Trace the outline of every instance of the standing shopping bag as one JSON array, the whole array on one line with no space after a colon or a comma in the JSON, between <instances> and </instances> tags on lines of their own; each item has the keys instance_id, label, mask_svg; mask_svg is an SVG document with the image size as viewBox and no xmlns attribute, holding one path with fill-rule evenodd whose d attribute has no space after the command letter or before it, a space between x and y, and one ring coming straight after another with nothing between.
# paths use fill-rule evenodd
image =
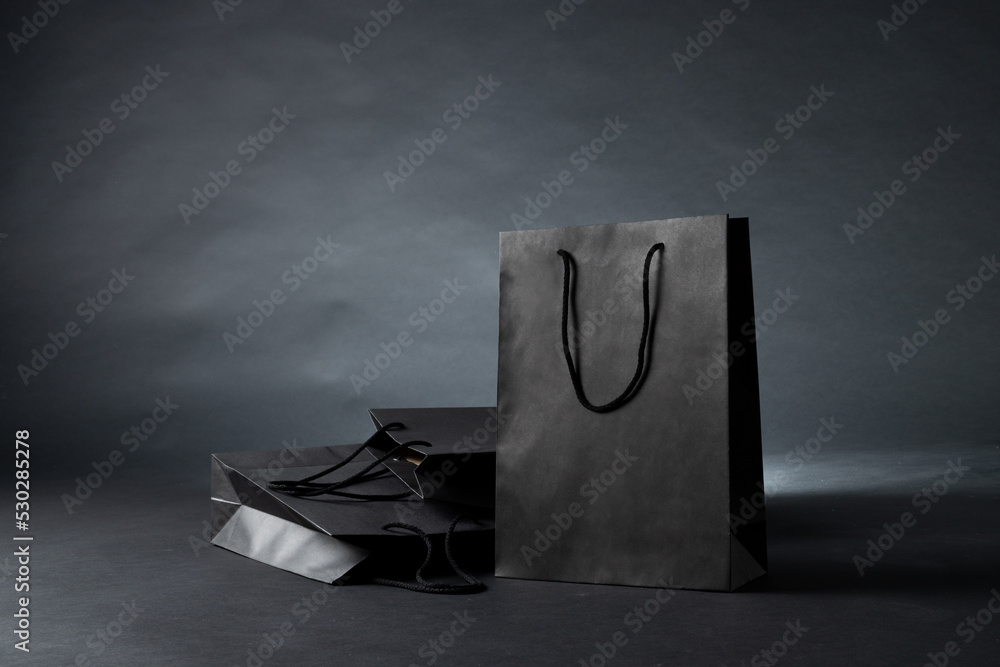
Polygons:
<instances>
[{"instance_id":1,"label":"standing shopping bag","mask_svg":"<svg viewBox=\"0 0 1000 667\"><path fill-rule=\"evenodd\" d=\"M730 591L766 572L760 420L748 221L719 215L692 218L500 233L498 411L505 416L497 442L496 576L543 580Z\"/></svg>"}]
</instances>

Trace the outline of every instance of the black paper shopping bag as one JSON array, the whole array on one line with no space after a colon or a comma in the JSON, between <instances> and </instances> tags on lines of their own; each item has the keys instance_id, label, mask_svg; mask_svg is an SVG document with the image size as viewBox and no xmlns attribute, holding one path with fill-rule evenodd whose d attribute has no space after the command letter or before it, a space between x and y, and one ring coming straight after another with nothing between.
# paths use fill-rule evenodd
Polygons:
<instances>
[{"instance_id":1,"label":"black paper shopping bag","mask_svg":"<svg viewBox=\"0 0 1000 667\"><path fill-rule=\"evenodd\" d=\"M368 453L363 455L364 445L343 445L326 447L212 454L211 484L213 543L257 561L329 584L354 571L361 564L393 565L393 559L416 548L422 549L420 537L430 550L430 538L440 542L453 531L465 557L482 542L475 536L490 536L493 529L493 509L417 498L405 484ZM413 588L430 592L460 592L473 587L430 583ZM358 478L361 483L342 487L323 474L336 466L335 480ZM306 490L306 495L289 495L294 489Z\"/></svg>"},{"instance_id":2,"label":"black paper shopping bag","mask_svg":"<svg viewBox=\"0 0 1000 667\"><path fill-rule=\"evenodd\" d=\"M753 336L753 310L748 221L724 216L702 217L555 229L503 232L500 236L498 411L505 416L497 443L496 575L504 577L729 591L766 572L764 511L736 520L742 500L751 498L763 482L756 352Z\"/></svg>"},{"instance_id":3,"label":"black paper shopping bag","mask_svg":"<svg viewBox=\"0 0 1000 667\"><path fill-rule=\"evenodd\" d=\"M493 507L495 502L496 435L501 419L494 407L474 407L470 408L414 408L369 410L372 421L381 434L370 441L369 448L375 456L405 442L425 443L406 446L400 454L386 460L384 465L391 470L420 498L441 500L482 507ZM397 428L382 430L386 426L394 423Z\"/></svg>"}]
</instances>

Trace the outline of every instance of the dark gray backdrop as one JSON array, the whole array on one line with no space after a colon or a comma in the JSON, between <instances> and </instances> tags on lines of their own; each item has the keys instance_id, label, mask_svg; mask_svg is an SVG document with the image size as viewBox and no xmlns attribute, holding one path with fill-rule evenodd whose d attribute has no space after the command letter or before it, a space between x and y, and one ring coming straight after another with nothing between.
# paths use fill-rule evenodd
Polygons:
<instances>
[{"instance_id":1,"label":"dark gray backdrop","mask_svg":"<svg viewBox=\"0 0 1000 667\"><path fill-rule=\"evenodd\" d=\"M996 463L1000 280L988 282L959 311L948 295L1000 251L996 230L998 9L986 3L904 2L892 30L893 3L743 1L561 4L575 11L556 22L559 2L407 3L348 63L343 48L388 3L338 2L50 3L56 16L38 18L39 3L20 1L5 4L0 28L31 38L8 38L1 64L5 86L0 269L4 277L1 381L4 433L31 428L39 506L70 522L59 496L121 444L122 434L151 416L159 398L178 406L93 495L126 502L151 482L206 496L209 452L358 441L371 432L366 407L492 405L496 395L497 236L565 169L575 179L528 226L549 227L722 213L750 217L757 310L763 316L781 290L798 298L758 336L765 454L776 463L832 417L845 426L821 456L844 465L843 479L892 477L892 470L850 463L870 452L926 451L937 462L963 442ZM771 137L780 148L724 202L717 185ZM286 300L231 352L223 337L277 288ZM843 229L898 178L907 188L863 234L852 237ZM390 187L384 174L440 128L445 139L405 181ZM230 161L241 169L188 224L179 210ZM942 308L948 319L908 362L894 369L888 357ZM414 340L367 386L351 385L387 344L405 332ZM54 167L107 117L114 127L70 173ZM337 247L296 290L282 277L316 249L319 238ZM903 164L933 146L940 129L959 137L913 182ZM583 172L577 150L599 137L608 118L623 130ZM250 162L240 145L271 122L277 109L286 125ZM433 321L420 315L447 287L457 283L456 296ZM792 135L776 122L811 101L815 107ZM52 339L47 366L24 382L21 371ZM100 292L121 269L135 278L118 294ZM447 109L463 103L474 110L458 125ZM146 79L133 110L120 100ZM87 298L113 300L88 316ZM80 327L75 338L59 337L71 322ZM695 56L678 71L676 52Z\"/></svg>"}]
</instances>

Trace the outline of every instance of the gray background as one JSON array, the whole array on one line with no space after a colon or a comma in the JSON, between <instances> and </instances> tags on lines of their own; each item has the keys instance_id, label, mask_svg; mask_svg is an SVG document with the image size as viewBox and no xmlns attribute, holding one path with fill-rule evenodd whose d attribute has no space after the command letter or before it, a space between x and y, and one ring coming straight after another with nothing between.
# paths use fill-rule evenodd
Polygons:
<instances>
[{"instance_id":1,"label":"gray background","mask_svg":"<svg viewBox=\"0 0 1000 667\"><path fill-rule=\"evenodd\" d=\"M576 179L531 226L554 227L721 213L750 217L757 312L788 287L800 299L758 338L766 475L831 416L845 426L808 475L793 476L781 491L870 491L866 484L916 475L907 456L924 455L930 481L953 454L974 452L983 475L997 467L1000 281L990 282L958 313L946 296L997 252L997 8L986 3L928 2L885 40L876 22L890 19L891 3L766 1L646 3L584 3L553 29L546 17L550 2L410 3L348 64L339 45L386 3L244 2L220 18L212 3L97 3L77 0L63 6L16 54L7 42L0 62L5 86L0 265L4 284L0 374L4 433L31 429L38 530L75 538L47 565L76 563L77 548L99 560L132 553L124 534L151 519L137 508L188 512L162 548L186 551L188 572L204 566L185 543L207 511L208 453L360 441L371 432L366 407L493 405L496 395L497 236L563 168ZM901 164L930 146L940 126L962 136L867 232L850 243L842 227L901 175ZM59 500L167 396L180 406L72 516ZM69 608L65 631L43 641L67 665L83 643L93 591L79 590L68 607L64 594L51 598L50 620ZM910 362L894 373L886 357L941 307L952 319ZM177 207L234 158L244 170L188 225ZM781 148L725 203L715 184L771 136ZM277 287L289 298L232 354L222 337ZM83 329L27 387L16 370L72 319ZM106 116L117 126L61 183L51 165ZM440 126L449 138L393 192L383 174ZM356 393L349 379L403 331L415 340L376 380ZM682 73L672 58L726 7L737 17ZM607 117L629 126L585 172L575 172L570 155L598 136ZM237 145L266 125L276 107L296 116L253 162L245 163ZM87 325L76 309L123 267L136 279ZM297 291L289 291L281 277L326 237L340 246ZM170 73L124 121L115 117L110 104L141 81L148 65ZM775 130L776 121L806 102L812 85L834 93L789 140ZM439 296L447 279L468 287L423 333L410 324L410 315ZM474 92L481 75L501 84L457 130L441 114ZM34 2L7 2L0 23L6 35L39 9ZM749 660L763 627L714 656L710 662ZM184 660L194 649L180 642L139 661ZM931 618L942 638L951 632L951 615ZM979 541L996 553L996 520ZM127 645L102 659L131 665ZM134 584L160 567L153 558L135 572ZM218 665L240 652L218 646ZM234 559L211 555L227 573ZM852 632L829 639L846 647ZM91 566L66 577L87 579Z\"/></svg>"}]
</instances>

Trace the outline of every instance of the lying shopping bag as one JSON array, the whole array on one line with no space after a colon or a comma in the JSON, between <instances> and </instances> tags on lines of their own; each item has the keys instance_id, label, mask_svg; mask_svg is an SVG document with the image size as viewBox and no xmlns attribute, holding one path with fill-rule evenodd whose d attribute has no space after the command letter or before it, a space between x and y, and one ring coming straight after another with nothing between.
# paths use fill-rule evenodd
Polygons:
<instances>
[{"instance_id":1,"label":"lying shopping bag","mask_svg":"<svg viewBox=\"0 0 1000 667\"><path fill-rule=\"evenodd\" d=\"M382 428L366 444L282 450L274 452L241 452L212 455L212 525L218 527L211 543L258 561L329 584L355 571L364 562L387 563L406 551L408 543L422 541L429 553L433 540L442 541L450 563L467 584L435 584L422 579L423 565L418 572L415 584L375 576L374 582L433 592L476 592L482 585L457 568L451 546L452 539L471 550L492 537L493 509L417 497L383 464L389 459L402 454L410 447L430 448L433 443L405 441L377 457L362 453L388 429Z\"/></svg>"},{"instance_id":2,"label":"lying shopping bag","mask_svg":"<svg viewBox=\"0 0 1000 667\"><path fill-rule=\"evenodd\" d=\"M722 216L500 233L500 270L498 409L504 416L497 442L496 575L503 577L730 591L766 572L764 506L741 512L762 486L762 459L748 221Z\"/></svg>"},{"instance_id":3,"label":"lying shopping bag","mask_svg":"<svg viewBox=\"0 0 1000 667\"><path fill-rule=\"evenodd\" d=\"M375 409L368 411L377 430L394 423L399 427L385 430L370 441L369 450L375 455L382 454L406 441L427 442L434 446L427 447L417 444L406 447L402 454L388 459L383 464L391 470L420 498L443 500L468 505L493 508L495 501L496 434L501 420L495 408Z\"/></svg>"}]
</instances>

